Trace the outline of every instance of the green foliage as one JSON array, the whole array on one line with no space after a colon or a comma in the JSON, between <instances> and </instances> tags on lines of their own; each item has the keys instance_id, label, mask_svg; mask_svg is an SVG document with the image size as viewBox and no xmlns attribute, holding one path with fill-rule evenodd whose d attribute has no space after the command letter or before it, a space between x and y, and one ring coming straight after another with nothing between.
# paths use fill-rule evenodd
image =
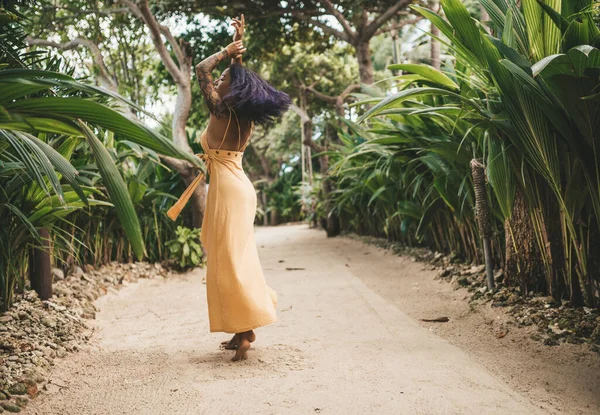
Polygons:
<instances>
[{"instance_id":1,"label":"green foliage","mask_svg":"<svg viewBox=\"0 0 600 415\"><path fill-rule=\"evenodd\" d=\"M201 246L199 243L199 239L201 231L199 228L191 229L181 226L177 226L175 239L168 241L164 244L169 248L170 257L180 269L186 269L204 265L204 258Z\"/></svg>"},{"instance_id":2,"label":"green foliage","mask_svg":"<svg viewBox=\"0 0 600 415\"><path fill-rule=\"evenodd\" d=\"M124 117L105 104L115 100L134 105L117 95L98 88L75 81L71 76L55 71L31 68L46 65L56 70L57 61L40 59L40 54L23 53L22 33L19 22L22 17L17 11L7 12L3 10L3 16L11 16L10 24L0 24L0 38L5 40L0 63L0 216L6 221L0 232L0 292L4 310L11 305L15 291L22 292L25 285L30 249L40 245L39 229L47 228L54 240L54 259L67 261L77 254L77 245L92 249L100 246L86 245L82 240L89 241L102 235L110 239L100 213L94 220L80 220L86 231L96 231L85 235L82 227L70 221L78 219L77 212L113 212L118 219L115 234L122 241L117 257L130 250L125 256L132 260L133 254L140 260L146 253L143 234L134 203L139 203L147 192L142 182L130 180L127 184L123 177L124 169L117 165L110 149L115 139L125 140L138 151L143 147L199 164L194 157L177 149L169 139L152 131L140 123ZM111 260L110 249L92 253L106 261ZM107 144L99 140L106 135Z\"/></svg>"},{"instance_id":3,"label":"green foliage","mask_svg":"<svg viewBox=\"0 0 600 415\"><path fill-rule=\"evenodd\" d=\"M60 43L71 41L75 37L86 39L97 44L101 51L105 66L110 72L111 81L115 83L120 94L143 106L150 97L156 98L154 93L160 86L156 78L151 77L153 82L146 82L148 76L158 64L159 60L150 39L146 34L144 25L133 14L124 12L111 12L111 8L118 9L124 6L112 1L80 0L61 0L59 5L49 0L39 0L32 3L27 12L26 29L30 37L55 40ZM88 48L83 45L67 51L56 49L51 52L66 57L76 65L78 76L87 77L92 84L98 79L101 72Z\"/></svg>"},{"instance_id":4,"label":"green foliage","mask_svg":"<svg viewBox=\"0 0 600 415\"><path fill-rule=\"evenodd\" d=\"M532 233L524 243L534 246L545 268L542 285L535 283L535 275L523 283L523 288L545 286L549 294L592 306L600 306L599 246L600 226L599 176L600 162L596 146L600 143L600 74L599 29L595 23L591 0L573 2L524 0L522 10L509 0L480 0L492 19L493 34L488 34L460 0L442 0L445 19L422 7L414 6L416 10L435 24L448 40L446 45L456 60L447 64L443 74L423 65L401 65L391 66L411 73L390 79L395 91L385 98L375 96L362 102L371 106L358 122L370 121L369 130L350 124L349 134L343 135L342 158L333 166L341 185L335 200L354 228L365 233L379 233L411 243L416 240L442 251L454 251L475 262L480 257L474 222L472 187L468 165L472 158L483 160L491 189L490 204L495 219L494 248L497 258L501 260L506 249L517 249L516 256L525 255L511 240L525 231L513 224L516 193L523 193ZM360 214L353 222L351 213L354 206L359 206Z\"/></svg>"}]
</instances>

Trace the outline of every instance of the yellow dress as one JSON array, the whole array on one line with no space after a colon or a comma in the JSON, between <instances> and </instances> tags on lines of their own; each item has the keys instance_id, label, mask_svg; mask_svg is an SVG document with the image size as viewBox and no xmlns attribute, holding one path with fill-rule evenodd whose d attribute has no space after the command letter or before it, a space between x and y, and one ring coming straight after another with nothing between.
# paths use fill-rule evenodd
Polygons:
<instances>
[{"instance_id":1,"label":"yellow dress","mask_svg":"<svg viewBox=\"0 0 600 415\"><path fill-rule=\"evenodd\" d=\"M266 283L260 263L254 235L254 222L257 204L257 199L254 187L242 168L243 153L249 141L240 148L241 137L238 137L238 151L221 150L231 121L231 113L224 136L218 149L210 149L206 129L202 134L200 143L205 153L198 155L206 162L210 180L201 234L201 241L207 253L207 272L206 276L207 296L210 332L240 333L270 324L277 320L276 313L277 295ZM200 180L195 180L182 196L174 213L170 211L169 216L174 220Z\"/></svg>"}]
</instances>

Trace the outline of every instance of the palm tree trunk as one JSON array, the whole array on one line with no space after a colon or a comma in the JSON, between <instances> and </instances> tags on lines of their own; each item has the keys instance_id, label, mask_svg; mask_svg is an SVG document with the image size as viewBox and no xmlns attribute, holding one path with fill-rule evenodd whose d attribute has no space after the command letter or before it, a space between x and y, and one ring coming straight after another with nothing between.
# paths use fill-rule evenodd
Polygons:
<instances>
[{"instance_id":1,"label":"palm tree trunk","mask_svg":"<svg viewBox=\"0 0 600 415\"><path fill-rule=\"evenodd\" d=\"M488 290L494 290L493 259L491 252L489 216L490 216L485 179L485 170L483 164L476 160L472 160L471 163L472 174L474 185L476 201L476 214L481 236L483 240L484 254L486 268L487 284Z\"/></svg>"},{"instance_id":2,"label":"palm tree trunk","mask_svg":"<svg viewBox=\"0 0 600 415\"><path fill-rule=\"evenodd\" d=\"M547 269L544 265L544 261L537 242L533 225L522 189L517 187L512 215L505 223L505 248L506 252L504 270L505 278L508 284L520 286L523 294L530 292L546 292L547 286L545 277Z\"/></svg>"},{"instance_id":3,"label":"palm tree trunk","mask_svg":"<svg viewBox=\"0 0 600 415\"><path fill-rule=\"evenodd\" d=\"M40 228L39 234L42 239L42 246L33 248L30 255L29 262L29 275L31 286L36 292L41 300L49 300L52 296L52 277L51 268L50 245L50 235L48 229L44 228Z\"/></svg>"}]
</instances>

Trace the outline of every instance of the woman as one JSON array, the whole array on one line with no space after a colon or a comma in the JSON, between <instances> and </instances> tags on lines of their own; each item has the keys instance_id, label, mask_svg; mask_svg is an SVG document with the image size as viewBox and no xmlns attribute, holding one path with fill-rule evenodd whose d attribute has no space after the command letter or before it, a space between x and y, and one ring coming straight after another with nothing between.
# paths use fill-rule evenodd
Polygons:
<instances>
[{"instance_id":1,"label":"woman","mask_svg":"<svg viewBox=\"0 0 600 415\"><path fill-rule=\"evenodd\" d=\"M246 50L243 45L244 15L240 20L235 18L232 24L236 30L234 41L223 50L209 57L196 66L196 74L204 97L210 111L210 122L200 138L204 154L199 155L206 163L211 178L201 234L201 240L207 253L207 297L211 332L235 333L232 339L221 344L227 349L236 351L233 361L246 359L250 343L256 339L254 329L276 322L277 295L266 283L258 257L253 228L257 202L254 187L242 169L242 157L253 131L254 123L265 124L280 116L287 110L291 102L288 95L274 88L254 73L242 66L242 55ZM168 213L173 221L201 179L199 175ZM227 58L232 58L230 67L226 69L215 83L211 74L216 65Z\"/></svg>"}]
</instances>

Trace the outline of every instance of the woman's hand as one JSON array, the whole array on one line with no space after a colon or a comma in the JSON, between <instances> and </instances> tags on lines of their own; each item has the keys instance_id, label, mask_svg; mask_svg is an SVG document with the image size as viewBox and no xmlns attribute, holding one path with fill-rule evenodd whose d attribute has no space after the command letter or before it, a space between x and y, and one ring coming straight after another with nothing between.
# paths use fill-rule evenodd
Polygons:
<instances>
[{"instance_id":1,"label":"woman's hand","mask_svg":"<svg viewBox=\"0 0 600 415\"><path fill-rule=\"evenodd\" d=\"M244 16L242 13L241 18L242 19L234 18L232 23L231 24L235 29L236 30L233 37L234 42L237 41L242 40L244 32L245 24Z\"/></svg>"},{"instance_id":2,"label":"woman's hand","mask_svg":"<svg viewBox=\"0 0 600 415\"><path fill-rule=\"evenodd\" d=\"M230 57L235 58L242 55L246 50L247 49L243 46L243 42L240 40L232 42L225 49Z\"/></svg>"},{"instance_id":3,"label":"woman's hand","mask_svg":"<svg viewBox=\"0 0 600 415\"><path fill-rule=\"evenodd\" d=\"M241 58L242 54L246 51L246 49L243 45L243 42L240 40L232 42L225 49L227 52L228 56L234 59Z\"/></svg>"}]
</instances>

